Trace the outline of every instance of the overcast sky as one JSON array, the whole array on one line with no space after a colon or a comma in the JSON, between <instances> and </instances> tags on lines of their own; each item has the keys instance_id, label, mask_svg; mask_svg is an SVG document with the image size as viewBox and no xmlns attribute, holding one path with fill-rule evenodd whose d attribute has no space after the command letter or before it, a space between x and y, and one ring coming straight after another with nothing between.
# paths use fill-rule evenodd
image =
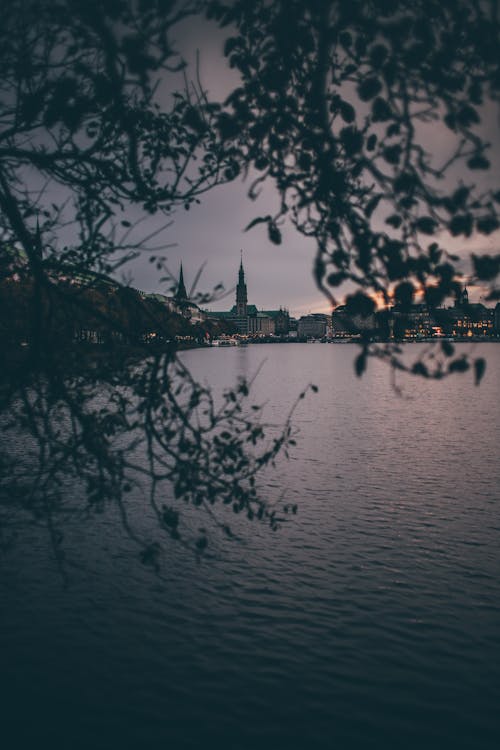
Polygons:
<instances>
[{"instance_id":1,"label":"overcast sky","mask_svg":"<svg viewBox=\"0 0 500 750\"><path fill-rule=\"evenodd\" d=\"M287 307L293 315L330 310L328 302L316 288L311 274L316 243L301 236L288 223L282 226L283 242L279 247L269 242L266 225L259 225L245 233L244 228L256 216L273 213L278 206L276 194L271 186L265 187L257 201L253 202L246 196L250 181L239 181L216 188L201 197L201 205L191 207L189 211L179 210L173 217L173 224L159 237L164 245L174 245L165 251L170 271L177 273L182 260L186 285L188 290L199 268L206 264L196 291L209 291L221 281L228 291L236 285L241 248L243 255L249 301L261 309L272 309L281 306ZM211 99L222 101L238 82L237 73L227 68L222 52L226 32L198 18L182 23L176 32L177 46L189 63L194 78L195 50L199 50L202 82ZM127 267L132 276L133 285L145 291L171 293L168 284L160 282L158 273L146 257L140 257ZM458 253L500 251L499 232L494 235L473 237L466 244L463 239L441 238L444 247ZM485 178L490 181L497 180L500 173L500 157L498 112L487 114L484 126L487 135L495 144L493 156L494 167ZM448 132L444 126L432 125L425 140L431 139L434 154L446 156ZM234 301L232 292L228 298L209 305L210 309L228 309ZM480 299L481 290L471 289L472 300ZM474 172L463 175L469 181L475 178ZM151 219L149 223L154 227L159 219Z\"/></svg>"},{"instance_id":2,"label":"overcast sky","mask_svg":"<svg viewBox=\"0 0 500 750\"><path fill-rule=\"evenodd\" d=\"M221 282L228 292L236 285L241 249L246 277L249 303L254 304L260 309L273 309L282 306L290 309L291 315L328 310L328 304L315 285L311 273L316 242L302 237L288 224L282 225L283 245L277 246L268 241L266 225L256 226L247 233L243 230L255 216L276 212L279 204L276 192L271 186L266 186L257 201L252 201L246 196L251 180L240 180L218 187L202 196L200 205L194 206L188 211L180 210L174 215L172 226L163 233L165 244L176 243L166 251L169 269L176 273L182 260L187 291L202 264L206 264L196 291L208 292ZM222 50L227 32L199 18L193 18L179 26L176 33L177 47L189 63L188 70L194 75L196 52L199 51L202 82L212 100L223 101L239 81L237 74L226 66ZM147 291L168 293L168 285L160 283L153 265L144 257L126 267L133 273L133 284ZM227 298L209 305L209 309L226 309L232 305L234 294L230 293Z\"/></svg>"}]
</instances>

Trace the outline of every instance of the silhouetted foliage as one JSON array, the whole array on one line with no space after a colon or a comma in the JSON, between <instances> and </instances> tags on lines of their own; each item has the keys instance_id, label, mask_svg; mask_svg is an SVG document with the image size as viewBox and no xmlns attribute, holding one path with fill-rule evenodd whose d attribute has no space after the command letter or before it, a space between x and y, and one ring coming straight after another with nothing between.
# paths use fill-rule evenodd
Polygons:
<instances>
[{"instance_id":1,"label":"silhouetted foliage","mask_svg":"<svg viewBox=\"0 0 500 750\"><path fill-rule=\"evenodd\" d=\"M147 244L127 215L131 206L147 215L188 207L214 185L251 173L250 198L267 179L277 187L281 202L278 214L256 217L248 227L265 224L270 242L282 243L281 222L288 216L299 232L318 241L313 277L329 300L346 284L348 314L366 319L374 312L373 295L398 305L403 316L419 293L432 310L461 290L456 257L446 250L446 237L490 236L499 229L500 191L483 186L481 176L489 167L489 148L481 133L481 118L497 105L500 91L499 10L495 0L277 0L185 1L13 0L3 7L0 34L0 275L3 310L24 307L0 332L12 357L0 384L4 446L0 462L0 525L25 512L47 524L58 560L62 558L58 522L68 510L67 477L84 481L87 509L99 510L111 501L117 505L125 528L140 545L142 562L156 566L160 550L157 539L144 539L129 522L127 498L133 483L143 474L151 486L148 501L163 533L203 553L207 545L206 528L190 536L183 527L178 501L203 509L221 531L231 537L231 527L214 509L218 505L277 526L279 509L268 506L257 494L255 475L292 441L289 420L280 435L267 442L258 407L248 418L248 384L242 381L216 403L210 391L194 381L168 342L175 321L153 301L143 301L133 289L109 286L110 275ZM222 106L208 102L201 85L178 85L182 63L169 41L176 24L193 13L205 13L228 32L224 53L242 81ZM374 346L365 336L354 370L361 377L371 354L420 376L439 378L471 369L471 362L443 342L439 358L403 365L400 345ZM497 299L498 255L475 254L470 279L490 283L490 299ZM108 343L105 356L74 345L74 323L90 323ZM447 132L447 154L438 153L433 146L434 132ZM142 340L151 330L162 335L164 348L153 349ZM173 485L174 500L161 502L157 493L164 480ZM13 435L22 433L24 462L19 462ZM158 82L169 93L161 109L156 96ZM473 362L476 383L484 376L484 361ZM144 348L133 359L118 343ZM147 455L147 466L134 458L138 450Z\"/></svg>"},{"instance_id":2,"label":"silhouetted foliage","mask_svg":"<svg viewBox=\"0 0 500 750\"><path fill-rule=\"evenodd\" d=\"M243 409L249 387L242 381L216 401L206 388L196 383L176 356L175 335L187 333L185 319L169 314L164 306L109 278L148 243L127 215L131 207L147 216L161 211L167 218L177 206L188 208L206 190L235 176L233 150L222 143L215 126L214 112L198 82L192 85L178 75L184 65L170 44L171 29L202 6L197 2L66 0L14 0L3 7L0 34L0 208L2 347L7 361L0 380L2 455L0 466L0 531L26 515L47 524L57 559L62 562L61 529L67 512L99 511L112 501L118 508L125 530L141 545L141 560L156 567L160 548L157 540L143 538L128 516L128 492L142 475L159 530L202 553L206 547L206 533L183 527L178 508L158 502L158 488L168 481L174 490L174 502L200 507L223 533L231 535L230 523L218 519L215 503L277 526L277 512L256 495L255 474L289 442L289 422L280 434L267 441L259 410ZM168 104L160 108L156 96L157 83L166 86ZM76 491L67 494L69 480L76 482ZM155 333L155 347L144 340ZM163 260L152 257L162 272ZM88 344L89 339L102 344L101 348Z\"/></svg>"},{"instance_id":3,"label":"silhouetted foliage","mask_svg":"<svg viewBox=\"0 0 500 750\"><path fill-rule=\"evenodd\" d=\"M314 274L318 286L333 304L342 284L359 289L351 301L363 313L370 296L408 306L418 292L432 309L460 293L458 258L446 250L446 237L488 236L499 229L500 190L485 186L481 173L489 169L491 145L485 140L480 121L497 107L500 94L500 11L496 0L332 0L209 1L207 14L229 31L224 51L229 65L239 71L242 84L231 93L217 125L224 141L238 146L242 167L258 172L248 192L253 198L267 180L278 188L282 203L276 215L255 218L247 228L266 222L271 242L281 242L279 223L288 216L300 233L317 240ZM490 281L490 299L497 299L498 257L474 256L469 281ZM389 348L370 347L368 352L394 360ZM447 148L435 148L436 135Z\"/></svg>"}]
</instances>

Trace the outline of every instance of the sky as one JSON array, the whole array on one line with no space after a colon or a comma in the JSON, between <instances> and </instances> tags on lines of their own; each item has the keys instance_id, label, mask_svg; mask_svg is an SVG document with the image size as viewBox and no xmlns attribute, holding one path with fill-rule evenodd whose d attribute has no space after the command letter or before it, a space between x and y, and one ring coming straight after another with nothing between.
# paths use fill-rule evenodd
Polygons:
<instances>
[{"instance_id":1,"label":"sky","mask_svg":"<svg viewBox=\"0 0 500 750\"><path fill-rule=\"evenodd\" d=\"M160 238L164 237L168 269L176 275L182 261L186 286L188 290L200 268L204 266L196 291L209 292L221 282L229 296L207 305L208 309L221 310L230 308L234 302L234 291L242 251L249 302L262 309L288 308L292 315L329 311L328 303L316 287L312 277L312 263L315 252L315 242L299 235L287 221L281 226L283 241L279 247L269 242L266 225L259 225L245 233L245 228L255 216L276 212L279 204L276 191L269 185L265 186L257 201L252 201L246 196L251 182L250 176L246 181L240 179L228 185L222 185L201 196L201 204L175 213L172 224ZM176 30L176 46L188 63L188 71L194 75L196 55L199 54L202 82L211 100L223 101L239 81L238 75L226 65L223 55L224 40L229 33L219 29L213 24L196 17L179 25ZM146 256L127 265L127 271L132 273L134 285L143 290L170 294L170 284L162 283ZM160 224L157 218L151 222Z\"/></svg>"},{"instance_id":2,"label":"sky","mask_svg":"<svg viewBox=\"0 0 500 750\"><path fill-rule=\"evenodd\" d=\"M258 225L245 233L244 228L256 216L274 213L278 205L277 195L271 185L265 186L257 201L251 201L246 194L251 182L250 176L245 183L242 179L213 189L201 197L201 203L187 211L180 209L172 216L173 222L154 242L164 249L169 271L177 276L182 261L187 291L202 266L203 271L195 292L208 292L221 282L229 295L208 305L208 309L221 310L230 308L234 301L234 289L242 250L248 293L248 301L261 309L275 309L283 305L295 316L315 312L329 312L329 302L316 287L312 275L312 266L316 248L314 241L303 237L286 221L280 228L283 236L282 244L277 246L268 241L266 225ZM237 73L227 67L223 55L223 43L228 33L199 18L192 18L176 28L176 46L188 63L188 74L194 77L196 54L199 54L202 83L210 99L222 101L238 83ZM136 287L148 292L171 293L171 285L163 281L146 254L127 265L128 280ZM499 232L493 235L473 237L468 240L445 237L440 238L449 250L464 256L470 252L498 252L500 247ZM486 112L484 131L493 143L493 167L483 180L494 181L500 172L500 145L498 112ZM443 125L432 124L424 135L425 142L432 143L433 153L445 157L447 149L447 130ZM481 300L482 289L471 287L470 301ZM148 221L152 228L161 224L157 217Z\"/></svg>"}]
</instances>

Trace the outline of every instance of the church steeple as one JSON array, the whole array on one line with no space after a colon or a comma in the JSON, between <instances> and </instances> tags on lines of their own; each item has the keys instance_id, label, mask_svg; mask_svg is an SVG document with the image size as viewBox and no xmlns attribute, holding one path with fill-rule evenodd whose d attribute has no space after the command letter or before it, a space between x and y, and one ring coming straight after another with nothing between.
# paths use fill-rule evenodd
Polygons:
<instances>
[{"instance_id":1,"label":"church steeple","mask_svg":"<svg viewBox=\"0 0 500 750\"><path fill-rule=\"evenodd\" d=\"M236 311L238 316L247 317L247 288L245 282L243 265L242 260L242 250L241 255L239 271L238 278L238 283L236 289Z\"/></svg>"},{"instance_id":2,"label":"church steeple","mask_svg":"<svg viewBox=\"0 0 500 750\"><path fill-rule=\"evenodd\" d=\"M175 296L175 300L178 302L184 302L188 300L188 296L186 290L183 277L183 272L182 261L180 267L180 271L178 284L177 289Z\"/></svg>"},{"instance_id":3,"label":"church steeple","mask_svg":"<svg viewBox=\"0 0 500 750\"><path fill-rule=\"evenodd\" d=\"M467 307L469 303L467 287L464 285L464 289L459 291L457 298L456 298L454 306L457 308Z\"/></svg>"}]
</instances>

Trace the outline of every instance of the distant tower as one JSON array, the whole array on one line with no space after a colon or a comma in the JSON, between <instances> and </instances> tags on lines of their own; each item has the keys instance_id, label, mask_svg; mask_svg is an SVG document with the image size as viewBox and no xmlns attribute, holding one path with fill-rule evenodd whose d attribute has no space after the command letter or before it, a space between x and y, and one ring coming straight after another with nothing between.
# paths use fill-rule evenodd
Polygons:
<instances>
[{"instance_id":1,"label":"distant tower","mask_svg":"<svg viewBox=\"0 0 500 750\"><path fill-rule=\"evenodd\" d=\"M459 308L466 307L467 307L469 303L468 296L468 292L466 287L465 285L463 290L459 292L458 296L455 301L455 307Z\"/></svg>"},{"instance_id":2,"label":"distant tower","mask_svg":"<svg viewBox=\"0 0 500 750\"><path fill-rule=\"evenodd\" d=\"M180 303L188 301L188 298L184 282L183 275L183 270L182 263L181 261L179 279L176 293L175 293L174 297L177 303Z\"/></svg>"},{"instance_id":3,"label":"distant tower","mask_svg":"<svg viewBox=\"0 0 500 750\"><path fill-rule=\"evenodd\" d=\"M247 315L247 288L245 282L244 275L244 271L241 257L240 263L238 283L236 289L236 308L237 316L246 317Z\"/></svg>"}]
</instances>

